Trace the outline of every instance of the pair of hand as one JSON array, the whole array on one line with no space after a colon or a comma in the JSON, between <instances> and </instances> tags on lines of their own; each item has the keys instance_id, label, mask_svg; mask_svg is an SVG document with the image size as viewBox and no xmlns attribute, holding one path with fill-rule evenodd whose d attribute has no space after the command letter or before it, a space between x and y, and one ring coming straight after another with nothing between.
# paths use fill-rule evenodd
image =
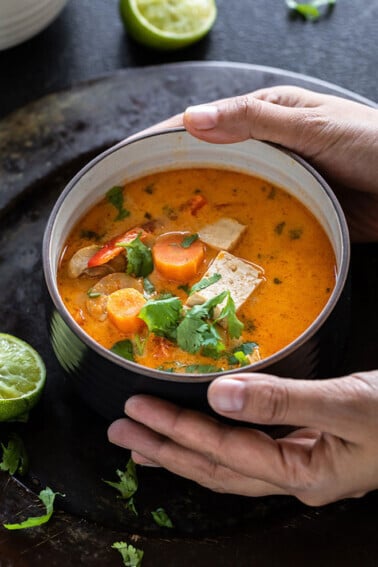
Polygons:
<instances>
[{"instance_id":1,"label":"pair of hand","mask_svg":"<svg viewBox=\"0 0 378 567\"><path fill-rule=\"evenodd\" d=\"M134 461L140 464L162 466L175 473L193 480L213 490L250 496L277 494L293 495L308 505L321 505L344 497L358 497L378 487L378 370L334 379L315 381L285 379L263 374L248 373L221 377L214 380L208 390L208 402L218 414L240 421L262 424L297 426L298 430L280 439L274 439L257 429L224 425L203 414L179 408L167 402L146 396L134 396L126 402L125 411L129 419L118 420L109 427L108 436L111 442L131 450ZM332 183L344 208L353 239L359 241L378 241L378 111L337 97L319 94L293 87L276 87L247 95L187 109L184 114L170 119L158 127L183 125L196 137L213 143L227 143L256 138L281 144L305 157Z\"/></svg>"}]
</instances>

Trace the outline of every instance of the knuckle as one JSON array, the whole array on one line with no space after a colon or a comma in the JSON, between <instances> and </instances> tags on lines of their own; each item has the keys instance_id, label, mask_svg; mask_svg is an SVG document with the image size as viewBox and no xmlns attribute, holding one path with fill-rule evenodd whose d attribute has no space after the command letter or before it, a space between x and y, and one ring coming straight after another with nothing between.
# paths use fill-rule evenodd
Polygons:
<instances>
[{"instance_id":1,"label":"knuckle","mask_svg":"<svg viewBox=\"0 0 378 567\"><path fill-rule=\"evenodd\" d=\"M255 401L257 405L256 410L262 423L285 423L289 408L289 394L285 385L278 382L273 384L273 383L263 384Z\"/></svg>"},{"instance_id":2,"label":"knuckle","mask_svg":"<svg viewBox=\"0 0 378 567\"><path fill-rule=\"evenodd\" d=\"M237 97L236 97L234 102L235 106L236 113L241 120L247 120L249 115L250 107L250 97L247 95L242 95Z\"/></svg>"}]
</instances>

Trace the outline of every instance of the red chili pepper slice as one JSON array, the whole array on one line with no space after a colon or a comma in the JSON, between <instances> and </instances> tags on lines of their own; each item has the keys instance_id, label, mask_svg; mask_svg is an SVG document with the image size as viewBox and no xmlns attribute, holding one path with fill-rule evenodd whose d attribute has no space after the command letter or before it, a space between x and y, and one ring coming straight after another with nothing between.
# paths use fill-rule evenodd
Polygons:
<instances>
[{"instance_id":1,"label":"red chili pepper slice","mask_svg":"<svg viewBox=\"0 0 378 567\"><path fill-rule=\"evenodd\" d=\"M198 211L204 206L208 203L206 199L203 195L199 194L191 198L187 203L188 206L190 210L191 214L195 216Z\"/></svg>"},{"instance_id":2,"label":"red chili pepper slice","mask_svg":"<svg viewBox=\"0 0 378 567\"><path fill-rule=\"evenodd\" d=\"M139 235L142 241L145 239L148 233L138 226L122 234L115 237L110 240L98 251L92 256L88 262L88 268L96 267L105 264L120 254L125 249L121 245L129 243L133 241Z\"/></svg>"}]
</instances>

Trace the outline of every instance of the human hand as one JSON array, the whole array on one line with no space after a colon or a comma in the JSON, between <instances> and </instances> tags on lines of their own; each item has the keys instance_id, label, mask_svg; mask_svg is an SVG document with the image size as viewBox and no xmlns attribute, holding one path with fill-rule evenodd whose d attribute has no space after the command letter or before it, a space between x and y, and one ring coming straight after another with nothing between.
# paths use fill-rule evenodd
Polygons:
<instances>
[{"instance_id":1,"label":"human hand","mask_svg":"<svg viewBox=\"0 0 378 567\"><path fill-rule=\"evenodd\" d=\"M303 156L329 181L336 192L345 212L353 241L378 241L378 110L343 98L317 93L297 87L281 86L264 89L245 95L222 100L207 104L188 108L183 115L175 116L153 128L183 125L195 137L214 143L231 143L253 138L280 144Z\"/></svg>"},{"instance_id":2,"label":"human hand","mask_svg":"<svg viewBox=\"0 0 378 567\"><path fill-rule=\"evenodd\" d=\"M317 381L285 379L263 374L243 374L221 377L213 381L208 390L209 403L216 412L229 418L259 424L299 426L296 431L280 439L273 439L265 433L254 428L225 425L206 415L177 407L167 402L147 396L135 396L126 401L125 410L129 418L116 421L109 427L108 436L111 442L131 450L134 461L140 464L155 464L194 481L215 491L251 496L286 494L294 496L308 505L321 505L343 498L358 497L378 487L378 371L359 373L342 378Z\"/></svg>"}]
</instances>

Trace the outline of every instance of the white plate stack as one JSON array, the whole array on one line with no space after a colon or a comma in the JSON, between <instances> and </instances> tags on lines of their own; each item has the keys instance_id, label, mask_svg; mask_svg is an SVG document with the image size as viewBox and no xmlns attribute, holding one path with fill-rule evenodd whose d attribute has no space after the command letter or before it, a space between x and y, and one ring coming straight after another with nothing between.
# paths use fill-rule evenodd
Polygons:
<instances>
[{"instance_id":1,"label":"white plate stack","mask_svg":"<svg viewBox=\"0 0 378 567\"><path fill-rule=\"evenodd\" d=\"M30 38L38 33L50 24L59 14L68 0L0 0L0 51L16 45Z\"/></svg>"}]
</instances>

